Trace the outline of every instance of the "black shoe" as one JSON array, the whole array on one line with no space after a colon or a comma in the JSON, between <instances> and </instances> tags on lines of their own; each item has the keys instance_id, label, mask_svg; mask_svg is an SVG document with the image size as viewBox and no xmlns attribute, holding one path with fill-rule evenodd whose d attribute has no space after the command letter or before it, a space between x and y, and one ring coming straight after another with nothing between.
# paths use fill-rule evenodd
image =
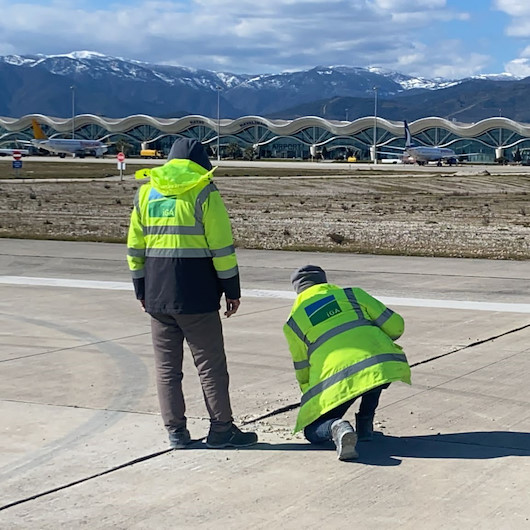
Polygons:
<instances>
[{"instance_id":1,"label":"black shoe","mask_svg":"<svg viewBox=\"0 0 530 530\"><path fill-rule=\"evenodd\" d=\"M209 448L217 448L234 447L238 448L243 447L247 447L256 444L258 440L257 434L253 432L243 432L234 425L227 431L222 432L210 431L206 440L206 446Z\"/></svg>"},{"instance_id":2,"label":"black shoe","mask_svg":"<svg viewBox=\"0 0 530 530\"><path fill-rule=\"evenodd\" d=\"M191 441L191 437L189 431L185 428L178 431L169 432L169 440L171 449L182 449L186 447Z\"/></svg>"}]
</instances>

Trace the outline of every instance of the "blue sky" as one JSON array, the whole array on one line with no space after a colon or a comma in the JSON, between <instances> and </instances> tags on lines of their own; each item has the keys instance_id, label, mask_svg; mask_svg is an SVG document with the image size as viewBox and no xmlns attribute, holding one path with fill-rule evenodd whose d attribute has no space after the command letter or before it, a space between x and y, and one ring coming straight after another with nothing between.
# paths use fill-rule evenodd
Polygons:
<instances>
[{"instance_id":1,"label":"blue sky","mask_svg":"<svg viewBox=\"0 0 530 530\"><path fill-rule=\"evenodd\" d=\"M319 65L342 65L381 68L418 76L454 79L480 74L510 73L522 77L530 76L530 0L179 0L138 0L109 2L101 0L0 0L0 55L17 54L62 54L82 50L94 51L108 55L161 64L168 64L238 73L271 73L307 69Z\"/></svg>"}]
</instances>

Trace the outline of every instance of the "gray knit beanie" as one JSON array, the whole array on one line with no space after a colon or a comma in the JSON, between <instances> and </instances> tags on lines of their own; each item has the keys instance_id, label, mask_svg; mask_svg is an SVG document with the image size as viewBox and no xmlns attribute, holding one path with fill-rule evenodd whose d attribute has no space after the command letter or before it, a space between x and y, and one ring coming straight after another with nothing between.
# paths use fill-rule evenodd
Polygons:
<instances>
[{"instance_id":1,"label":"gray knit beanie","mask_svg":"<svg viewBox=\"0 0 530 530\"><path fill-rule=\"evenodd\" d=\"M326 272L318 266L312 265L305 265L293 272L291 276L291 280L293 287L297 294L299 294L306 289L317 284L327 283Z\"/></svg>"}]
</instances>

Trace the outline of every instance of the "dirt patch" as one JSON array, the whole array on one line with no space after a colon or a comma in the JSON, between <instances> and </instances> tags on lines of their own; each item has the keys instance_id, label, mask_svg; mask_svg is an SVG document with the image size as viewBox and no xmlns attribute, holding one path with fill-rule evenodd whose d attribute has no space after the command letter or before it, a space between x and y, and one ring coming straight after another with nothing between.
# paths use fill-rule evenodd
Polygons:
<instances>
[{"instance_id":1,"label":"dirt patch","mask_svg":"<svg viewBox=\"0 0 530 530\"><path fill-rule=\"evenodd\" d=\"M409 255L525 259L530 258L530 175L394 175L389 172L372 176L333 176L327 177L288 175L261 177L249 169L236 175L221 167L215 181L222 194L232 219L235 241L242 248L316 250ZM0 183L0 236L9 237L125 241L133 197L140 182L103 180L81 182L21 182L14 180Z\"/></svg>"}]
</instances>

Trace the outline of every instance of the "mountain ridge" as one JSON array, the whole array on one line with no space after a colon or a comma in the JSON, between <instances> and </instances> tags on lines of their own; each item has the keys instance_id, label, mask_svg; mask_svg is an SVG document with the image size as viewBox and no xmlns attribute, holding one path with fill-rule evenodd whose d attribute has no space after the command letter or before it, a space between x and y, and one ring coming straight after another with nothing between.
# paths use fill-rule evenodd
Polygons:
<instances>
[{"instance_id":1,"label":"mountain ridge","mask_svg":"<svg viewBox=\"0 0 530 530\"><path fill-rule=\"evenodd\" d=\"M389 119L414 118L427 116L413 96L434 108L449 109L442 116L458 113L465 118L464 106L474 108L467 120L486 115L489 109L503 105L506 112L514 112L508 96L499 98L498 104L493 101L498 96L485 97L484 92L512 89L522 80L506 74L494 74L461 80L429 79L388 71L373 67L367 68L342 65L328 66L320 65L308 70L270 74L239 74L178 66L155 64L103 55L97 52L79 51L57 55L0 55L0 116L17 117L31 113L40 113L55 116L70 116L75 102L75 114L87 113L118 117L134 114L148 114L160 117L177 117L187 114L200 114L216 118L218 107L222 118L232 118L248 115L259 115L289 119L298 115L304 107L311 114L333 119L348 119L373 114L376 86L380 107L380 115ZM479 111L468 103L456 108L451 99L467 98L469 83L481 82L482 105ZM445 107L441 100L449 100ZM325 104L327 111L321 114Z\"/></svg>"}]
</instances>

